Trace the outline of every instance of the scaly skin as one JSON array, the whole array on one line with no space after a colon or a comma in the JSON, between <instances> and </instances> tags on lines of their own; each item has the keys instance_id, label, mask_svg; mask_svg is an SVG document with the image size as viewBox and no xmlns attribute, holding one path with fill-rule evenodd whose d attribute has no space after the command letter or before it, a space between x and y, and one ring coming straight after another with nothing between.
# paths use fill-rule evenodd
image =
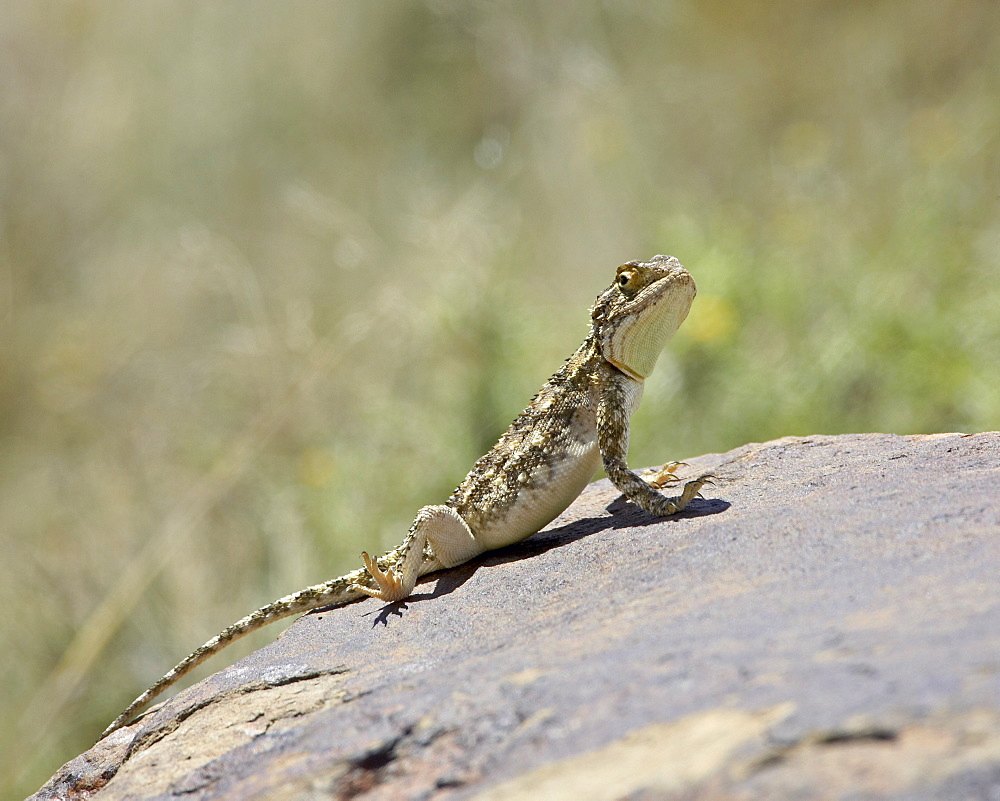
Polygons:
<instances>
[{"instance_id":1,"label":"scaly skin","mask_svg":"<svg viewBox=\"0 0 1000 801\"><path fill-rule=\"evenodd\" d=\"M679 497L667 497L656 490L678 481L672 474L678 463L668 464L647 482L627 467L630 418L641 398L644 378L650 374L662 349L685 318L696 293L693 279L675 258L655 255L649 262L630 262L618 268L614 282L599 295L591 312L592 324L588 337L560 369L546 383L488 453L481 457L444 504L421 508L401 545L375 560L363 552L364 568L278 599L233 624L200 647L144 692L104 731L103 737L126 724L141 708L199 664L239 638L276 620L322 607L372 596L389 603L409 596L420 575L458 565L486 551L519 542L539 530L569 506L603 464L609 479L626 497L654 515L671 515L683 509L712 477L705 475L686 483Z\"/></svg>"}]
</instances>

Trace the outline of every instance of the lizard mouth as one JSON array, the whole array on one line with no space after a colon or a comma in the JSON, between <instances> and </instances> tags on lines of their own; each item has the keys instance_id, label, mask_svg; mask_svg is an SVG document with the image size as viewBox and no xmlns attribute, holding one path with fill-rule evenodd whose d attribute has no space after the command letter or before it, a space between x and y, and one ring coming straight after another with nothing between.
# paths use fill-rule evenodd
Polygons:
<instances>
[{"instance_id":1,"label":"lizard mouth","mask_svg":"<svg viewBox=\"0 0 1000 801\"><path fill-rule=\"evenodd\" d=\"M668 291L669 285L676 284L690 286L692 299L696 293L696 288L692 277L688 271L679 265L675 266L671 265L667 270L666 274L658 278L642 289L638 294L627 306L629 312L640 311Z\"/></svg>"},{"instance_id":2,"label":"lizard mouth","mask_svg":"<svg viewBox=\"0 0 1000 801\"><path fill-rule=\"evenodd\" d=\"M650 375L661 351L686 317L696 293L696 288L692 276L678 264L667 267L665 274L648 284L632 299L620 308L617 325L611 326L602 339L602 352L607 361L635 380L641 380Z\"/></svg>"}]
</instances>

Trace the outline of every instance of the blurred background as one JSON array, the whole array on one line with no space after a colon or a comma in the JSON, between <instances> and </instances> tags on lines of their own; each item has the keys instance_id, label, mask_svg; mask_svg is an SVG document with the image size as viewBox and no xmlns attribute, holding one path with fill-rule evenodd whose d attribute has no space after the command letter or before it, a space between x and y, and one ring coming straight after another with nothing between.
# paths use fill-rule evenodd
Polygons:
<instances>
[{"instance_id":1,"label":"blurred background","mask_svg":"<svg viewBox=\"0 0 1000 801\"><path fill-rule=\"evenodd\" d=\"M905 433L994 430L1000 423L1000 23L995 0L700 2L471 3L467 2L49 2L5 3L0 11L0 652L0 797L22 797L84 749L134 696L205 639L263 602L359 566L358 552L396 545L420 505L440 502L587 332L588 307L622 261L664 253L676 255L695 275L700 293L689 319L660 361L634 422L630 464L641 467L787 435L872 431ZM207 665L213 671L279 633L274 627Z\"/></svg>"}]
</instances>

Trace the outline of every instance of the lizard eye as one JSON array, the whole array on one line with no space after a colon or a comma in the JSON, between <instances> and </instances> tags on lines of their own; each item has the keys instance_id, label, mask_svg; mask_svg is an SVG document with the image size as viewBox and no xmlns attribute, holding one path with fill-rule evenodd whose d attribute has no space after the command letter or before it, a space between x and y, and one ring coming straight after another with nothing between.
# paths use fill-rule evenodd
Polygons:
<instances>
[{"instance_id":1,"label":"lizard eye","mask_svg":"<svg viewBox=\"0 0 1000 801\"><path fill-rule=\"evenodd\" d=\"M634 270L630 269L621 269L616 278L617 284L623 289L629 286L635 276Z\"/></svg>"}]
</instances>

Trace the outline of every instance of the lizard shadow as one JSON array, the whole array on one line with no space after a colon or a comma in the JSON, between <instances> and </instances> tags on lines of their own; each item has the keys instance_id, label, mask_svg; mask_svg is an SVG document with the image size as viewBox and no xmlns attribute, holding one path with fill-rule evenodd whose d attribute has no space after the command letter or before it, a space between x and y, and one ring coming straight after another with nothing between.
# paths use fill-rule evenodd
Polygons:
<instances>
[{"instance_id":1,"label":"lizard shadow","mask_svg":"<svg viewBox=\"0 0 1000 801\"><path fill-rule=\"evenodd\" d=\"M732 504L720 499L695 499L681 512L666 518L650 514L620 495L604 508L611 514L607 516L582 518L563 525L545 529L518 543L488 552L468 562L450 569L429 574L421 578L417 585L435 583L433 588L425 592L415 592L403 600L387 604L378 610L373 626L387 626L390 616L402 617L408 604L429 601L449 594L460 587L481 568L489 568L533 557L603 531L645 527L657 524L668 524L677 520L714 515L728 510Z\"/></svg>"},{"instance_id":2,"label":"lizard shadow","mask_svg":"<svg viewBox=\"0 0 1000 801\"><path fill-rule=\"evenodd\" d=\"M645 527L653 525L669 525L678 520L719 514L730 508L731 504L720 499L694 499L683 511L668 517L660 517L649 513L627 500L624 495L620 495L604 508L611 514L605 517L583 518L564 525L542 530L522 542L483 555L476 563L491 566L532 557L603 531Z\"/></svg>"}]
</instances>

